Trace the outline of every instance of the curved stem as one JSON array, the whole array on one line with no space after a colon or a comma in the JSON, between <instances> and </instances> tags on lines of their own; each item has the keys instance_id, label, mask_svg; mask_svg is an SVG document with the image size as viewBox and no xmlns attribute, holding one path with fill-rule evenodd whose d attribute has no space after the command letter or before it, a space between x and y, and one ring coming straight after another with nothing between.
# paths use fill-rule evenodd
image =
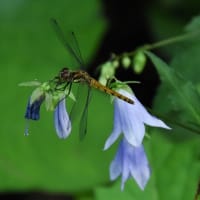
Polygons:
<instances>
[{"instance_id":1,"label":"curved stem","mask_svg":"<svg viewBox=\"0 0 200 200\"><path fill-rule=\"evenodd\" d=\"M124 56L124 55L129 56L133 56L137 51L141 49L142 50L152 50L154 49L163 47L169 45L189 39L196 36L200 34L200 30L195 31L191 32L188 33L173 37L166 39L155 43L149 44L147 44L138 48L135 50L130 52L124 53L117 55L115 55L114 59L117 60L118 60Z\"/></svg>"}]
</instances>

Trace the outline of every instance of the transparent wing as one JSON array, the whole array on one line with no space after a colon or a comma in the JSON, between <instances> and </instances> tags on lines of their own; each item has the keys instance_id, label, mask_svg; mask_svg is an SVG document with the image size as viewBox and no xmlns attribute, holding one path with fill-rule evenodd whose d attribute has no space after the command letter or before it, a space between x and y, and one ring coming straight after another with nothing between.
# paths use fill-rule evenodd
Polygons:
<instances>
[{"instance_id":1,"label":"transparent wing","mask_svg":"<svg viewBox=\"0 0 200 200\"><path fill-rule=\"evenodd\" d=\"M82 68L84 65L84 61L83 61L80 49L75 35L74 32L69 32L66 34L64 34L60 26L57 21L58 20L51 18L53 19L50 19L52 26L56 33L58 38L64 46L68 52L69 52L79 65Z\"/></svg>"},{"instance_id":2,"label":"transparent wing","mask_svg":"<svg viewBox=\"0 0 200 200\"><path fill-rule=\"evenodd\" d=\"M88 108L91 97L91 87L85 84L79 84L76 92L77 94L77 98L76 96L77 101L73 104L70 114L70 118L73 124L76 119L77 121L78 116L80 116L79 127L79 136L81 140L83 139L87 132L87 124L88 112Z\"/></svg>"},{"instance_id":3,"label":"transparent wing","mask_svg":"<svg viewBox=\"0 0 200 200\"><path fill-rule=\"evenodd\" d=\"M90 86L86 85L87 84L83 85L79 84L78 87L76 97L76 101L73 105L70 114L70 118L72 122L72 124L76 118L77 120L77 116L80 116L80 112L81 114L79 132L80 139L83 139L87 131L87 125L88 107L91 97L91 90ZM69 32L66 34L64 34L56 19L51 18L51 23L56 33L58 38L64 46L65 48L76 61L79 65L80 68L84 68L84 62L82 58L81 52L75 35L74 32Z\"/></svg>"},{"instance_id":4,"label":"transparent wing","mask_svg":"<svg viewBox=\"0 0 200 200\"><path fill-rule=\"evenodd\" d=\"M80 121L79 132L79 136L81 140L84 138L87 132L87 126L88 112L88 108L91 98L91 87L88 86L88 92L84 108Z\"/></svg>"},{"instance_id":5,"label":"transparent wing","mask_svg":"<svg viewBox=\"0 0 200 200\"><path fill-rule=\"evenodd\" d=\"M78 85L78 86L79 87L74 89L75 85L74 83L73 86L73 90L74 90L77 89L75 93L75 96L76 100L73 104L70 112L70 118L72 123L74 123L75 119L76 121L78 117L76 116L80 116L81 110L83 107L83 100L85 92L84 93L85 88L83 88L85 87L81 88L82 85Z\"/></svg>"}]
</instances>

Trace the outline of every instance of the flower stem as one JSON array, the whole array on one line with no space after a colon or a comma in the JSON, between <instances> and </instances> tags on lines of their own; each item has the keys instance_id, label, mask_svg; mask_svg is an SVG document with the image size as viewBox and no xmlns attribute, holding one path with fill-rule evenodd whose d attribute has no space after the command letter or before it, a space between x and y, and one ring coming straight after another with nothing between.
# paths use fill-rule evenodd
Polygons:
<instances>
[{"instance_id":1,"label":"flower stem","mask_svg":"<svg viewBox=\"0 0 200 200\"><path fill-rule=\"evenodd\" d=\"M126 55L127 56L132 56L139 50L143 50L141 51L147 50L151 50L163 47L169 45L189 39L193 37L195 37L200 34L200 30L196 30L196 31L191 32L180 35L163 40L160 41L155 43L149 44L147 44L138 48L135 50L130 52L124 53L117 55L116 54L114 58L117 60L121 59L122 57Z\"/></svg>"},{"instance_id":2,"label":"flower stem","mask_svg":"<svg viewBox=\"0 0 200 200\"><path fill-rule=\"evenodd\" d=\"M190 32L185 34L169 38L155 43L149 45L145 45L142 49L146 50L150 50L158 48L169 45L175 43L183 41L189 39L198 35L199 33L200 35L200 30L198 30L196 31Z\"/></svg>"}]
</instances>

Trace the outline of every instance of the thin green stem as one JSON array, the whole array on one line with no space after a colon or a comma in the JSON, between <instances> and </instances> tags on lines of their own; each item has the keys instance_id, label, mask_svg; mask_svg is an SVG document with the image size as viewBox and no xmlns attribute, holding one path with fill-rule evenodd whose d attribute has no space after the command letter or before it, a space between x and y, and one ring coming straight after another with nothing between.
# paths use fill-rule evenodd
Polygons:
<instances>
[{"instance_id":1,"label":"thin green stem","mask_svg":"<svg viewBox=\"0 0 200 200\"><path fill-rule=\"evenodd\" d=\"M198 35L199 33L200 35L200 30L198 30L193 32L187 33L182 35L169 38L155 43L149 45L145 45L144 48L141 48L145 50L150 50L158 48L169 45L174 43L181 42L185 40L189 39Z\"/></svg>"},{"instance_id":2,"label":"thin green stem","mask_svg":"<svg viewBox=\"0 0 200 200\"><path fill-rule=\"evenodd\" d=\"M196 36L200 34L200 30L195 31L191 32L185 34L169 38L155 43L149 44L143 45L145 46L140 47L133 51L117 55L115 55L114 59L117 60L121 59L122 57L126 55L127 56L132 56L139 50L152 50L154 49L163 47L169 45L189 39Z\"/></svg>"}]
</instances>

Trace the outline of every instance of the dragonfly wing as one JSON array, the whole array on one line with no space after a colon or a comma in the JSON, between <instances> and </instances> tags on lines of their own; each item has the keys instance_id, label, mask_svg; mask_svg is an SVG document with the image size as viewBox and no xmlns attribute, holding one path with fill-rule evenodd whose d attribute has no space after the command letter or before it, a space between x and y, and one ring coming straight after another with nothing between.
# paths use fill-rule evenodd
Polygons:
<instances>
[{"instance_id":1,"label":"dragonfly wing","mask_svg":"<svg viewBox=\"0 0 200 200\"><path fill-rule=\"evenodd\" d=\"M88 112L88 108L91 98L91 88L92 87L88 86L88 92L84 108L80 121L79 130L79 136L81 140L84 138L87 132L87 126Z\"/></svg>"},{"instance_id":2,"label":"dragonfly wing","mask_svg":"<svg viewBox=\"0 0 200 200\"><path fill-rule=\"evenodd\" d=\"M76 101L73 103L70 113L70 118L73 124L75 120L77 120L78 117L76 116L80 116L81 109L83 108L82 98L84 97L84 88L82 89L81 87L83 86L79 84L77 88L76 87L75 97ZM73 84L73 88L75 85L76 84Z\"/></svg>"},{"instance_id":3,"label":"dragonfly wing","mask_svg":"<svg viewBox=\"0 0 200 200\"><path fill-rule=\"evenodd\" d=\"M87 131L87 121L88 111L88 107L91 97L91 87L85 84L79 84L76 93L76 101L73 105L70 114L70 118L73 124L78 118L78 120L80 119L79 126L79 133L80 139L83 139ZM80 116L80 118L78 117Z\"/></svg>"},{"instance_id":4,"label":"dragonfly wing","mask_svg":"<svg viewBox=\"0 0 200 200\"><path fill-rule=\"evenodd\" d=\"M53 19L52 17L51 22L52 26L56 33L58 38L64 46L66 49L72 56L81 67L85 66L84 65L84 64L81 53L78 43L78 42L74 33L75 32L69 32L65 35L62 30L56 19Z\"/></svg>"}]
</instances>

